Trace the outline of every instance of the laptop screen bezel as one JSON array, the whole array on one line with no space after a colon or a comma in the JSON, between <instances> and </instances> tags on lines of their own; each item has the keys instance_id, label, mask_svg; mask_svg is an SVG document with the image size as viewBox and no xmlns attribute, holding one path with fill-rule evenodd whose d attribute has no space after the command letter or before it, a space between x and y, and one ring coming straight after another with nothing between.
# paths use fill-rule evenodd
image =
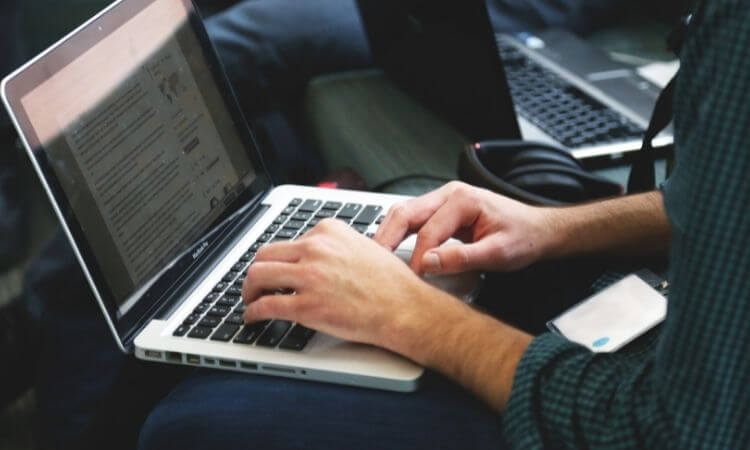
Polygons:
<instances>
[{"instance_id":1,"label":"laptop screen bezel","mask_svg":"<svg viewBox=\"0 0 750 450\"><path fill-rule=\"evenodd\" d=\"M522 139L513 101L485 0L466 0L459 2L452 0L356 0L374 62L397 86L427 107L469 139L475 141L490 139ZM439 25L441 21L453 25L453 37L464 38L452 40L440 34L434 25Z\"/></svg>"},{"instance_id":2,"label":"laptop screen bezel","mask_svg":"<svg viewBox=\"0 0 750 450\"><path fill-rule=\"evenodd\" d=\"M122 315L118 314L118 304L72 207L21 102L26 95L146 8L158 0L119 0L102 11L70 34L3 80L2 87L3 98L28 152L75 252L81 266L122 350L132 352L132 342L138 329L170 298L169 290L183 278L191 266L206 263L201 259L216 254L211 251L201 251L202 256L177 259L144 293L132 308ZM213 78L244 148L256 173L256 179L230 204L225 213L208 228L208 233L220 224L226 225L227 219L249 201L261 197L272 188L272 183L260 151L243 116L223 67L209 38L197 9L191 0L178 0L186 7L189 25L194 31ZM201 237L193 243L192 248L219 245L221 240Z\"/></svg>"}]
</instances>

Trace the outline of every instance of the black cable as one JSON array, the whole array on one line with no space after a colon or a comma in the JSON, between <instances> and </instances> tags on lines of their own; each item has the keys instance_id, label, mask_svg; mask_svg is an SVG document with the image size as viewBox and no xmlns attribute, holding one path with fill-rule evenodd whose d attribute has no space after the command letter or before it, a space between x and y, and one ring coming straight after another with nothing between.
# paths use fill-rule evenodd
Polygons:
<instances>
[{"instance_id":1,"label":"black cable","mask_svg":"<svg viewBox=\"0 0 750 450\"><path fill-rule=\"evenodd\" d=\"M444 177L428 174L413 173L404 175L388 180L379 183L372 188L372 191L381 192L387 188L397 183L407 181L411 179L421 179L440 182L445 183L456 180Z\"/></svg>"}]
</instances>

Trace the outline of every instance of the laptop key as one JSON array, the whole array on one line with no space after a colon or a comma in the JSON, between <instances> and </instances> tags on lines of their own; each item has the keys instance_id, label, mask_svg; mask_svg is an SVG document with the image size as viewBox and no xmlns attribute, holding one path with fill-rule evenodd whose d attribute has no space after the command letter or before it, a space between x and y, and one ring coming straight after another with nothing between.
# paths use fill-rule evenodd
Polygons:
<instances>
[{"instance_id":1,"label":"laptop key","mask_svg":"<svg viewBox=\"0 0 750 450\"><path fill-rule=\"evenodd\" d=\"M355 217L359 213L362 208L362 205L353 203L347 203L338 213L336 217L339 218L344 218L351 219Z\"/></svg>"},{"instance_id":2,"label":"laptop key","mask_svg":"<svg viewBox=\"0 0 750 450\"><path fill-rule=\"evenodd\" d=\"M272 238L272 234L269 233L265 233L259 237L258 240L260 242L266 242Z\"/></svg>"},{"instance_id":3,"label":"laptop key","mask_svg":"<svg viewBox=\"0 0 750 450\"><path fill-rule=\"evenodd\" d=\"M248 262L252 261L255 256L255 252L253 251L249 251L245 253L240 259L241 262Z\"/></svg>"},{"instance_id":4,"label":"laptop key","mask_svg":"<svg viewBox=\"0 0 750 450\"><path fill-rule=\"evenodd\" d=\"M248 324L243 327L240 331L235 338L233 342L240 344L245 344L249 345L254 343L259 336L263 330L266 325L261 322L258 323Z\"/></svg>"},{"instance_id":5,"label":"laptop key","mask_svg":"<svg viewBox=\"0 0 750 450\"><path fill-rule=\"evenodd\" d=\"M303 212L313 212L317 210L324 203L320 200L307 199L298 209L298 211Z\"/></svg>"},{"instance_id":6,"label":"laptop key","mask_svg":"<svg viewBox=\"0 0 750 450\"><path fill-rule=\"evenodd\" d=\"M284 224L284 228L287 229L291 229L295 230L299 229L304 226L305 222L304 221L296 220L291 220Z\"/></svg>"},{"instance_id":7,"label":"laptop key","mask_svg":"<svg viewBox=\"0 0 750 450\"><path fill-rule=\"evenodd\" d=\"M279 224L271 224L265 231L265 233L269 233L272 234L279 230Z\"/></svg>"},{"instance_id":8,"label":"laptop key","mask_svg":"<svg viewBox=\"0 0 750 450\"><path fill-rule=\"evenodd\" d=\"M225 306L213 306L206 314L219 317L223 317L229 314L230 310L231 309Z\"/></svg>"},{"instance_id":9,"label":"laptop key","mask_svg":"<svg viewBox=\"0 0 750 450\"><path fill-rule=\"evenodd\" d=\"M298 198L293 198L295 199L291 200L288 206L297 206L301 204L302 203L302 199Z\"/></svg>"},{"instance_id":10,"label":"laptop key","mask_svg":"<svg viewBox=\"0 0 750 450\"><path fill-rule=\"evenodd\" d=\"M358 224L353 224L352 227L353 228L360 233L363 234L367 231L369 227L368 225Z\"/></svg>"},{"instance_id":11,"label":"laptop key","mask_svg":"<svg viewBox=\"0 0 750 450\"><path fill-rule=\"evenodd\" d=\"M207 316L202 319L198 324L199 327L214 328L219 325L220 321L221 323L221 318L207 315Z\"/></svg>"},{"instance_id":12,"label":"laptop key","mask_svg":"<svg viewBox=\"0 0 750 450\"><path fill-rule=\"evenodd\" d=\"M310 219L311 215L310 213L306 212L298 212L292 216L292 220L306 221Z\"/></svg>"},{"instance_id":13,"label":"laptop key","mask_svg":"<svg viewBox=\"0 0 750 450\"><path fill-rule=\"evenodd\" d=\"M208 328L197 326L196 326L188 333L188 337L200 339L204 339L208 337L212 332L213 330L212 328Z\"/></svg>"},{"instance_id":14,"label":"laptop key","mask_svg":"<svg viewBox=\"0 0 750 450\"><path fill-rule=\"evenodd\" d=\"M203 301L205 303L212 303L216 300L221 296L221 294L216 292L212 292L205 297Z\"/></svg>"},{"instance_id":15,"label":"laptop key","mask_svg":"<svg viewBox=\"0 0 750 450\"><path fill-rule=\"evenodd\" d=\"M197 314L193 313L188 316L183 322L183 324L188 325L192 325L196 323L200 318L200 314Z\"/></svg>"},{"instance_id":16,"label":"laptop key","mask_svg":"<svg viewBox=\"0 0 750 450\"><path fill-rule=\"evenodd\" d=\"M369 225L373 223L380 215L382 211L383 207L376 205L367 205L364 209L356 218L353 222L357 224Z\"/></svg>"},{"instance_id":17,"label":"laptop key","mask_svg":"<svg viewBox=\"0 0 750 450\"><path fill-rule=\"evenodd\" d=\"M229 307L233 307L238 304L240 300L240 296L232 295L226 295L220 299L217 303L217 305L225 306Z\"/></svg>"},{"instance_id":18,"label":"laptop key","mask_svg":"<svg viewBox=\"0 0 750 450\"><path fill-rule=\"evenodd\" d=\"M307 340L302 339L298 337L293 336L289 335L279 344L279 348L286 350L299 351L304 349L308 342Z\"/></svg>"},{"instance_id":19,"label":"laptop key","mask_svg":"<svg viewBox=\"0 0 750 450\"><path fill-rule=\"evenodd\" d=\"M274 320L268 327L258 340L257 345L267 347L274 347L279 344L279 343L291 326L291 322L280 320Z\"/></svg>"},{"instance_id":20,"label":"laptop key","mask_svg":"<svg viewBox=\"0 0 750 450\"><path fill-rule=\"evenodd\" d=\"M323 205L322 209L327 210L337 210L341 208L342 204L343 203L339 202L328 201Z\"/></svg>"},{"instance_id":21,"label":"laptop key","mask_svg":"<svg viewBox=\"0 0 750 450\"><path fill-rule=\"evenodd\" d=\"M173 336L183 336L187 333L189 329L189 325L184 324L175 329L174 333L173 331Z\"/></svg>"},{"instance_id":22,"label":"laptop key","mask_svg":"<svg viewBox=\"0 0 750 450\"><path fill-rule=\"evenodd\" d=\"M294 212L296 208L292 206L287 206L282 212L283 215L290 215Z\"/></svg>"},{"instance_id":23,"label":"laptop key","mask_svg":"<svg viewBox=\"0 0 750 450\"><path fill-rule=\"evenodd\" d=\"M286 229L286 228L281 230L277 233L276 238L287 239L292 239L297 234L297 230L291 229Z\"/></svg>"},{"instance_id":24,"label":"laptop key","mask_svg":"<svg viewBox=\"0 0 750 450\"><path fill-rule=\"evenodd\" d=\"M215 292L222 292L228 287L228 283L224 282L221 282L217 283L213 290Z\"/></svg>"},{"instance_id":25,"label":"laptop key","mask_svg":"<svg viewBox=\"0 0 750 450\"><path fill-rule=\"evenodd\" d=\"M299 324L298 324L290 331L290 335L302 338L308 340L316 333L316 331Z\"/></svg>"},{"instance_id":26,"label":"laptop key","mask_svg":"<svg viewBox=\"0 0 750 450\"><path fill-rule=\"evenodd\" d=\"M209 309L211 305L211 303L201 303L193 310L193 314L197 314L199 315L203 313Z\"/></svg>"},{"instance_id":27,"label":"laptop key","mask_svg":"<svg viewBox=\"0 0 750 450\"><path fill-rule=\"evenodd\" d=\"M225 319L225 323L237 325L243 325L244 321L243 317L241 313L233 313Z\"/></svg>"},{"instance_id":28,"label":"laptop key","mask_svg":"<svg viewBox=\"0 0 750 450\"><path fill-rule=\"evenodd\" d=\"M332 210L328 210L322 209L324 210L321 210L315 214L315 218L321 219L334 217L336 213Z\"/></svg>"},{"instance_id":29,"label":"laptop key","mask_svg":"<svg viewBox=\"0 0 750 450\"><path fill-rule=\"evenodd\" d=\"M282 214L278 216L277 216L274 221L273 224L281 224L285 222L287 220L289 215L287 214Z\"/></svg>"},{"instance_id":30,"label":"laptop key","mask_svg":"<svg viewBox=\"0 0 750 450\"><path fill-rule=\"evenodd\" d=\"M232 296L241 296L242 292L242 287L233 286L227 290L225 294Z\"/></svg>"},{"instance_id":31,"label":"laptop key","mask_svg":"<svg viewBox=\"0 0 750 450\"><path fill-rule=\"evenodd\" d=\"M279 348L288 350L299 351L303 350L309 341L315 333L315 331L298 324L292 329L284 340L279 344Z\"/></svg>"},{"instance_id":32,"label":"laptop key","mask_svg":"<svg viewBox=\"0 0 750 450\"><path fill-rule=\"evenodd\" d=\"M245 304L244 303L240 303L234 308L233 313L243 314L246 308Z\"/></svg>"},{"instance_id":33,"label":"laptop key","mask_svg":"<svg viewBox=\"0 0 750 450\"><path fill-rule=\"evenodd\" d=\"M242 268L242 269L238 270L236 271L234 270L228 271L222 279L222 281L229 283L233 282L239 275L241 271L243 268L244 270L244 264ZM237 263L233 268L237 267Z\"/></svg>"},{"instance_id":34,"label":"laptop key","mask_svg":"<svg viewBox=\"0 0 750 450\"><path fill-rule=\"evenodd\" d=\"M227 342L232 339L239 329L240 327L239 325L231 324L224 324L218 328L211 337L211 340L218 341Z\"/></svg>"}]
</instances>

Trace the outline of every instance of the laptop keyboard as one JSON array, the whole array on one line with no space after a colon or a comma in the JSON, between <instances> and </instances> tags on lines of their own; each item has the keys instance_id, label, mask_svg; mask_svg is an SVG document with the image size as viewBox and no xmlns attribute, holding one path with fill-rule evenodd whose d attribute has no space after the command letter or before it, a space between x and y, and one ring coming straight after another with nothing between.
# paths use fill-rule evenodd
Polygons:
<instances>
[{"instance_id":1,"label":"laptop keyboard","mask_svg":"<svg viewBox=\"0 0 750 450\"><path fill-rule=\"evenodd\" d=\"M257 250L262 246L268 243L295 239L309 231L323 218L334 218L344 221L358 231L371 237L375 229L383 219L383 207L376 205L367 205L307 199L294 199L222 278L213 289L173 333L174 336L183 336L195 339L203 339L295 351L302 351L316 332L302 325L280 320L268 320L245 325L242 316L246 307L241 299L242 285L249 266L254 261Z\"/></svg>"},{"instance_id":2,"label":"laptop keyboard","mask_svg":"<svg viewBox=\"0 0 750 450\"><path fill-rule=\"evenodd\" d=\"M553 72L545 68L526 56L522 51L498 38L498 44L512 98L519 114L566 147L572 148L613 143L642 138L645 131L642 127L575 87Z\"/></svg>"}]
</instances>

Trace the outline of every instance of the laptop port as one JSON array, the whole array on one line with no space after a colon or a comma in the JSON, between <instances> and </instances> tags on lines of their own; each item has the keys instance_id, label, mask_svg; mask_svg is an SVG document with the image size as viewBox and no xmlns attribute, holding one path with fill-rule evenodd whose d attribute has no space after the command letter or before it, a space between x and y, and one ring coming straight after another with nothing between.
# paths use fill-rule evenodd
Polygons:
<instances>
[{"instance_id":1,"label":"laptop port","mask_svg":"<svg viewBox=\"0 0 750 450\"><path fill-rule=\"evenodd\" d=\"M241 361L240 366L242 369L258 371L258 365L254 363L250 363L242 362Z\"/></svg>"},{"instance_id":2,"label":"laptop port","mask_svg":"<svg viewBox=\"0 0 750 450\"><path fill-rule=\"evenodd\" d=\"M158 359L162 359L162 352L158 351L149 350L145 350L145 357L149 358Z\"/></svg>"},{"instance_id":3,"label":"laptop port","mask_svg":"<svg viewBox=\"0 0 750 450\"><path fill-rule=\"evenodd\" d=\"M200 363L200 358L198 355L186 354L186 357L187 363L192 364L199 365Z\"/></svg>"},{"instance_id":4,"label":"laptop port","mask_svg":"<svg viewBox=\"0 0 750 450\"><path fill-rule=\"evenodd\" d=\"M204 362L205 364L214 365L216 364L216 360L211 358L204 358Z\"/></svg>"},{"instance_id":5,"label":"laptop port","mask_svg":"<svg viewBox=\"0 0 750 450\"><path fill-rule=\"evenodd\" d=\"M181 363L182 361L182 354L178 352L168 352L167 351L166 356L167 361L172 362Z\"/></svg>"},{"instance_id":6,"label":"laptop port","mask_svg":"<svg viewBox=\"0 0 750 450\"><path fill-rule=\"evenodd\" d=\"M219 360L219 365L223 367L230 367L234 368L236 367L236 363L233 361L223 360Z\"/></svg>"},{"instance_id":7,"label":"laptop port","mask_svg":"<svg viewBox=\"0 0 750 450\"><path fill-rule=\"evenodd\" d=\"M297 372L293 369L284 367L272 366L263 366L263 370L288 374L294 374Z\"/></svg>"}]
</instances>

